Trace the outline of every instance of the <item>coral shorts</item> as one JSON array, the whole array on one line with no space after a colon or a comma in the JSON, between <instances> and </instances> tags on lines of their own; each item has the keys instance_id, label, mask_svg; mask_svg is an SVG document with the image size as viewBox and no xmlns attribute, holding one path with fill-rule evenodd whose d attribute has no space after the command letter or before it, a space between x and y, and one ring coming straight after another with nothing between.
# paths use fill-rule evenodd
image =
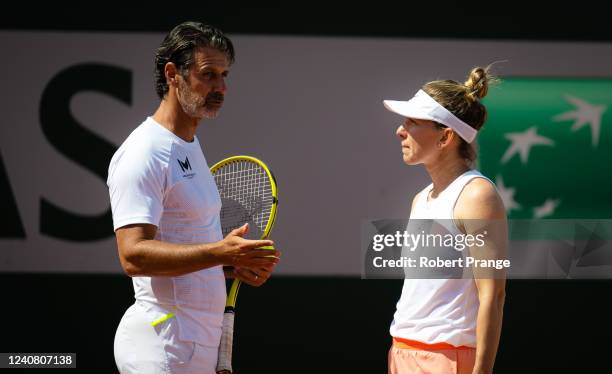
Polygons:
<instances>
[{"instance_id":1,"label":"coral shorts","mask_svg":"<svg viewBox=\"0 0 612 374\"><path fill-rule=\"evenodd\" d=\"M475 363L475 348L469 347L455 347L444 343L431 345L409 340L394 338L392 346L388 354L388 374L471 374Z\"/></svg>"}]
</instances>

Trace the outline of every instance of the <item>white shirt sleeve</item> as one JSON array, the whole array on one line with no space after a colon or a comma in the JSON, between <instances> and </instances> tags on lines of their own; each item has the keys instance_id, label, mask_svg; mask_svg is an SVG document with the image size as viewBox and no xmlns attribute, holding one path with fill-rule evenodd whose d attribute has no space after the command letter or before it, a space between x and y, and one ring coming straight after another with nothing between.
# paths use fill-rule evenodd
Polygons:
<instances>
[{"instance_id":1,"label":"white shirt sleeve","mask_svg":"<svg viewBox=\"0 0 612 374\"><path fill-rule=\"evenodd\" d=\"M130 224L137 224L141 223L159 225L163 209L163 200L167 165L154 154L147 152L140 152L136 149L119 150L111 162L109 169L108 183L113 220L114 230Z\"/></svg>"}]
</instances>

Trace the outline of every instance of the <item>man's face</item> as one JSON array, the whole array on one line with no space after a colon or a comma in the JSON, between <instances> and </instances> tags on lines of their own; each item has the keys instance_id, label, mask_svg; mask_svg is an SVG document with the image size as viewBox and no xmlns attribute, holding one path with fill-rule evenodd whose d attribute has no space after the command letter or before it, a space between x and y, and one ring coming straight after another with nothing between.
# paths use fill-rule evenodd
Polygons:
<instances>
[{"instance_id":1,"label":"man's face","mask_svg":"<svg viewBox=\"0 0 612 374\"><path fill-rule=\"evenodd\" d=\"M223 103L224 97L226 90L225 80L229 71L229 64L226 56L224 53L213 48L204 47L196 50L194 54L194 62L185 76L181 74L177 74L178 84L178 100L183 110L188 116L198 119L207 118L211 119L216 117Z\"/></svg>"}]
</instances>

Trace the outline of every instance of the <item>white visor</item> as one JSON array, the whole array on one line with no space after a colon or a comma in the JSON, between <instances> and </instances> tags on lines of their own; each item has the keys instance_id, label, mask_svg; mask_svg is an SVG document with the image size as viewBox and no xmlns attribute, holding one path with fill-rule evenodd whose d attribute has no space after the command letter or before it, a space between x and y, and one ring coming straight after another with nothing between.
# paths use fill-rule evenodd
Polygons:
<instances>
[{"instance_id":1,"label":"white visor","mask_svg":"<svg viewBox=\"0 0 612 374\"><path fill-rule=\"evenodd\" d=\"M384 106L389 110L402 116L411 118L435 121L451 128L462 138L469 143L472 143L477 134L477 130L465 123L441 105L426 93L420 89L413 98L408 101L403 101L383 100Z\"/></svg>"}]
</instances>

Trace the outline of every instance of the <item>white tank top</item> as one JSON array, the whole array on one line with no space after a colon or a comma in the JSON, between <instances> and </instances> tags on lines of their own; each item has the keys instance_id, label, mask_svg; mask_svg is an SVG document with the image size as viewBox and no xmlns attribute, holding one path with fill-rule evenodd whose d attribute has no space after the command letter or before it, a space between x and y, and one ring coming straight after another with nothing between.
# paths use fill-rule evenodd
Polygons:
<instances>
[{"instance_id":1,"label":"white tank top","mask_svg":"<svg viewBox=\"0 0 612 374\"><path fill-rule=\"evenodd\" d=\"M440 343L446 343L456 346L476 347L476 323L479 304L476 285L473 279L405 279L401 296L397 304L390 332L393 337L407 339L429 344ZM418 197L410 214L410 219L438 219L449 220L450 224L447 228L451 234L462 234L454 223L454 208L460 194L468 182L475 178L484 178L491 181L476 170L469 170L458 177L432 201L427 201L434 184L425 188Z\"/></svg>"}]
</instances>

